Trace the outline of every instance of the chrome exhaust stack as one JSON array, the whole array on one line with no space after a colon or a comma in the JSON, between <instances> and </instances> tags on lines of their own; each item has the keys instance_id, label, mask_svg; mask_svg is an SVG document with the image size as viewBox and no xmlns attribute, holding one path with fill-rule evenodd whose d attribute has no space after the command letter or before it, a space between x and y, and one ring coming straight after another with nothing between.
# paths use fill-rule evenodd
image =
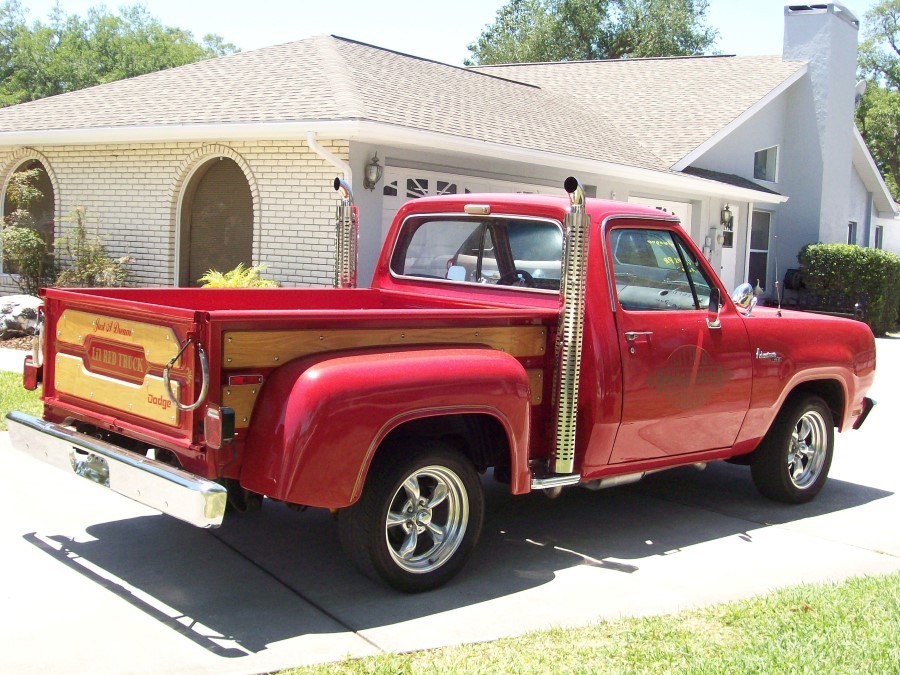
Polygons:
<instances>
[{"instance_id":1,"label":"chrome exhaust stack","mask_svg":"<svg viewBox=\"0 0 900 675\"><path fill-rule=\"evenodd\" d=\"M334 288L355 288L357 284L358 244L358 208L354 203L351 189L348 183L338 176L334 180L334 189L340 192L341 200L336 210L336 232L334 282Z\"/></svg>"},{"instance_id":2,"label":"chrome exhaust stack","mask_svg":"<svg viewBox=\"0 0 900 675\"><path fill-rule=\"evenodd\" d=\"M590 220L585 211L585 193L582 185L575 177L568 177L563 185L570 196L571 205L564 224L563 269L560 291L560 316L557 334L556 355L557 360L555 393L557 397L555 447L550 469L555 474L571 474L574 470L577 412L584 325L584 305L586 286Z\"/></svg>"}]
</instances>

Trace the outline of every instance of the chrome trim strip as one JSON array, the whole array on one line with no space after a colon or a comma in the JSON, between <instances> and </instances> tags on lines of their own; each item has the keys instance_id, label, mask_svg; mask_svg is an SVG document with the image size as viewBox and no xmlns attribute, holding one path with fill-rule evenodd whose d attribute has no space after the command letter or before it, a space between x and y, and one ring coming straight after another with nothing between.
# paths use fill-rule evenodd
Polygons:
<instances>
[{"instance_id":1,"label":"chrome trim strip","mask_svg":"<svg viewBox=\"0 0 900 675\"><path fill-rule=\"evenodd\" d=\"M581 481L581 474L567 474L540 478L532 478L531 485L531 490L543 490L569 486L577 484Z\"/></svg>"},{"instance_id":2,"label":"chrome trim strip","mask_svg":"<svg viewBox=\"0 0 900 675\"><path fill-rule=\"evenodd\" d=\"M145 505L201 528L215 528L222 524L226 503L226 489L221 485L106 442L86 436L67 427L53 423L13 410L7 416L10 439L14 448L64 471L69 471Z\"/></svg>"}]
</instances>

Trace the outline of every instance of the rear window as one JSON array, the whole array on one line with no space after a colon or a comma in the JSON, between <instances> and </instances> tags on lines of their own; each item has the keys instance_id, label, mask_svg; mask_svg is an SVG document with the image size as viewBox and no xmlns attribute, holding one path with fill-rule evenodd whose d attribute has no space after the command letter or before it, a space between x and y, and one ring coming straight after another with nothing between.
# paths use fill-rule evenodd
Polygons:
<instances>
[{"instance_id":1,"label":"rear window","mask_svg":"<svg viewBox=\"0 0 900 675\"><path fill-rule=\"evenodd\" d=\"M455 282L510 286L557 291L559 286L562 252L562 229L557 221L509 218L451 218L441 216L412 218L404 224L391 261L391 270L397 276L427 278Z\"/></svg>"}]
</instances>

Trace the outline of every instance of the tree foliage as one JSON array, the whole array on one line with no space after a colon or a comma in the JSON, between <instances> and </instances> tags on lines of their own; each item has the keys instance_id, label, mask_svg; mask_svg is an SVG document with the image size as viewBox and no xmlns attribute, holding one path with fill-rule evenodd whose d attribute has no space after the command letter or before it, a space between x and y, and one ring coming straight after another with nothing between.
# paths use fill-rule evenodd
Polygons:
<instances>
[{"instance_id":1,"label":"tree foliage","mask_svg":"<svg viewBox=\"0 0 900 675\"><path fill-rule=\"evenodd\" d=\"M12 273L12 279L24 294L36 295L39 288L48 284L55 277L56 267L51 247L38 230L35 220L30 210L32 204L44 196L36 186L41 172L39 168L13 172L10 177L6 194L6 201L14 208L4 216L0 238L5 272Z\"/></svg>"},{"instance_id":2,"label":"tree foliage","mask_svg":"<svg viewBox=\"0 0 900 675\"><path fill-rule=\"evenodd\" d=\"M866 38L859 48L859 70L869 83L856 114L858 126L895 200L900 198L900 155L897 150L900 139L900 0L883 0L872 7L865 17L865 32Z\"/></svg>"},{"instance_id":3,"label":"tree foliage","mask_svg":"<svg viewBox=\"0 0 900 675\"><path fill-rule=\"evenodd\" d=\"M191 32L163 25L141 5L120 8L118 15L110 14L103 5L89 10L86 18L66 14L57 6L45 23L38 21L28 25L25 10L19 0L8 0L0 4L0 106L10 105L156 71L234 52L238 49L215 34L206 35L201 42L196 42Z\"/></svg>"},{"instance_id":4,"label":"tree foliage","mask_svg":"<svg viewBox=\"0 0 900 675\"><path fill-rule=\"evenodd\" d=\"M699 55L712 47L718 32L704 23L708 7L708 0L511 0L497 12L494 23L486 26L477 40L468 46L471 56L466 65L628 58L640 57Z\"/></svg>"}]
</instances>

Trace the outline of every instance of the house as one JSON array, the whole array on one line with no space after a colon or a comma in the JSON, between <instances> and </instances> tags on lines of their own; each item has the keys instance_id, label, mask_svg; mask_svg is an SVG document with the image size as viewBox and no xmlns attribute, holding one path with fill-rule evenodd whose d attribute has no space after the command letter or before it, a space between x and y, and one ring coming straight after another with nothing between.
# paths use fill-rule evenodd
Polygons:
<instances>
[{"instance_id":1,"label":"house","mask_svg":"<svg viewBox=\"0 0 900 675\"><path fill-rule=\"evenodd\" d=\"M113 255L133 255L132 284L191 286L208 269L230 270L240 262L267 265L267 274L287 286L331 285L336 195L330 186L335 173L348 178L360 209L360 282L368 282L389 220L405 200L431 194L492 191L559 192L565 176L577 175L592 196L638 202L675 213L731 287L749 279L772 293L774 282L795 266L800 246L814 241L847 242L900 250L898 211L853 121L858 21L847 8L836 3L785 7L784 55L768 57L720 56L538 64L461 68L422 59L334 36L322 36L224 57L6 108L0 110L0 177L5 187L13 171L38 166L45 170L44 200L33 207L57 238L65 234L67 213L81 205ZM375 162L384 170L376 185L368 184L365 168ZM11 277L0 277L0 291L14 291Z\"/></svg>"}]
</instances>

